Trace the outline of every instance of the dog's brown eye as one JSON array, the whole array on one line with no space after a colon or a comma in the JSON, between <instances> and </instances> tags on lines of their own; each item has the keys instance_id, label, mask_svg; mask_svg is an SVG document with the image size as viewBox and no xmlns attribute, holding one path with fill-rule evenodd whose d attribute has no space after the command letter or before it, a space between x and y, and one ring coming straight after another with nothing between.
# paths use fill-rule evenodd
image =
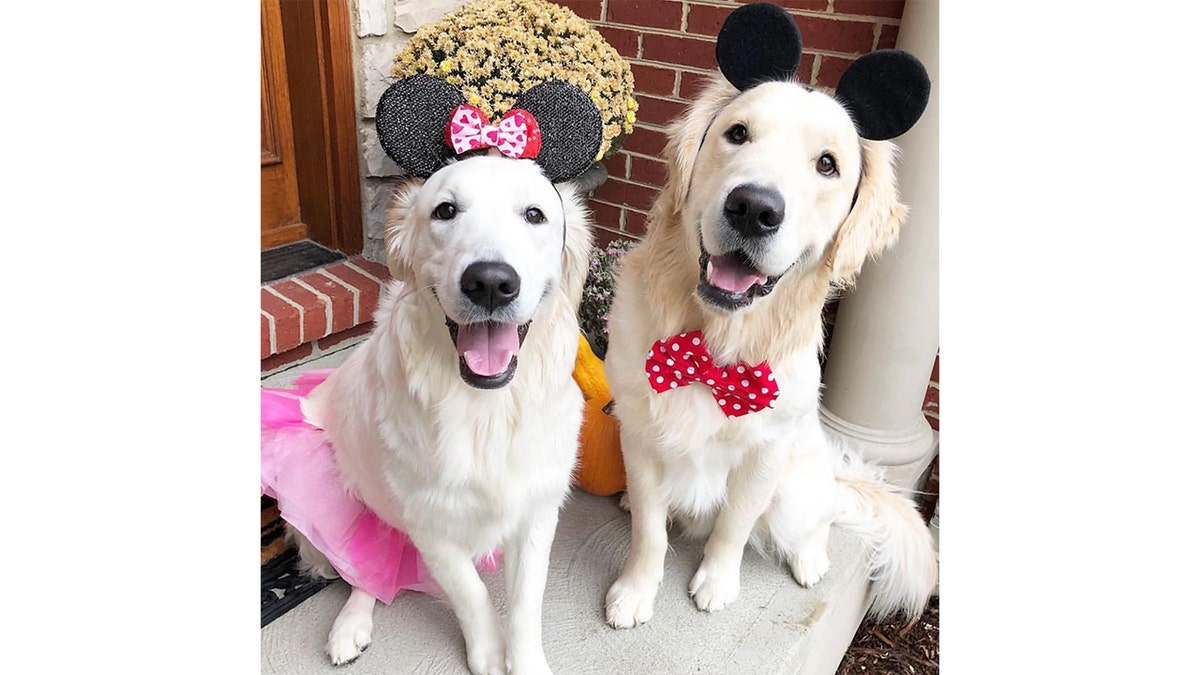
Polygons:
<instances>
[{"instance_id":1,"label":"dog's brown eye","mask_svg":"<svg viewBox=\"0 0 1200 675\"><path fill-rule=\"evenodd\" d=\"M829 176L835 175L838 171L836 162L830 154L826 153L826 154L821 155L817 161L817 169L822 175Z\"/></svg>"},{"instance_id":2,"label":"dog's brown eye","mask_svg":"<svg viewBox=\"0 0 1200 675\"><path fill-rule=\"evenodd\" d=\"M524 216L526 221L531 224L541 224L546 222L546 218L543 212L539 209L535 207L530 207L525 212Z\"/></svg>"},{"instance_id":3,"label":"dog's brown eye","mask_svg":"<svg viewBox=\"0 0 1200 675\"><path fill-rule=\"evenodd\" d=\"M735 124L726 131L724 135L729 142L735 145L740 145L745 143L748 138L748 130L743 124Z\"/></svg>"},{"instance_id":4,"label":"dog's brown eye","mask_svg":"<svg viewBox=\"0 0 1200 675\"><path fill-rule=\"evenodd\" d=\"M436 206L432 214L435 219L442 220L450 220L454 218L457 212L457 207L452 203L448 202L443 202Z\"/></svg>"}]
</instances>

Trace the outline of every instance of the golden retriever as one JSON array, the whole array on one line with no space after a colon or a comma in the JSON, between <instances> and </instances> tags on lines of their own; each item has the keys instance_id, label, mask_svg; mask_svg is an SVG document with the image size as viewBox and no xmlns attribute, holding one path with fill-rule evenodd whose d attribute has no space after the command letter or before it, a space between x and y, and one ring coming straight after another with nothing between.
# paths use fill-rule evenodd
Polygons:
<instances>
[{"instance_id":1,"label":"golden retriever","mask_svg":"<svg viewBox=\"0 0 1200 675\"><path fill-rule=\"evenodd\" d=\"M610 343L604 367L614 396L628 481L626 500L632 516L632 548L623 570L606 595L607 621L624 629L650 620L662 575L670 521L679 522L688 536L707 537L702 561L688 588L698 609L716 612L738 598L743 550L747 542L785 561L798 584L811 587L828 569L827 541L831 524L845 525L865 536L871 550L872 615L920 614L937 580L937 563L931 537L913 503L880 479L880 472L828 438L818 421L823 306L832 291L850 284L868 256L884 250L896 237L908 210L898 198L894 144L880 138L912 126L925 104L904 101L876 120L861 102L864 95L876 109L892 95L867 82L880 71L899 69L915 78L918 98L923 68L907 55L881 54L850 70L836 97L780 77L756 77L773 55L760 52L741 65L721 59L724 77L714 77L682 117L669 128L667 183L652 210L645 240L628 254L621 268L609 323ZM730 53L731 21L748 31L742 11L756 12L749 24L792 20L784 13L751 5L734 12L718 40L718 56Z\"/></svg>"},{"instance_id":2,"label":"golden retriever","mask_svg":"<svg viewBox=\"0 0 1200 675\"><path fill-rule=\"evenodd\" d=\"M459 91L440 78L418 75L393 84L381 99L375 119L385 151L412 175L387 213L386 259L393 278L380 300L372 334L341 366L300 401L303 421L321 434L307 456L299 444L264 443L264 491L278 496L282 514L295 529L304 568L316 574L346 578L353 590L329 632L327 650L335 666L357 658L371 641L375 601L390 602L399 590L441 590L456 615L464 636L467 666L474 675L549 674L542 644L542 604L552 542L575 464L584 399L572 376L579 339L578 311L591 243L591 220L571 180L593 163L603 133L598 111L584 92L558 80L536 85L517 99L521 124L540 125L539 147L524 130L500 132L480 119ZM475 566L497 549L502 549L508 612L503 623ZM470 130L469 124L481 124L465 157L447 139ZM415 573L399 571L410 541L423 563Z\"/></svg>"}]
</instances>

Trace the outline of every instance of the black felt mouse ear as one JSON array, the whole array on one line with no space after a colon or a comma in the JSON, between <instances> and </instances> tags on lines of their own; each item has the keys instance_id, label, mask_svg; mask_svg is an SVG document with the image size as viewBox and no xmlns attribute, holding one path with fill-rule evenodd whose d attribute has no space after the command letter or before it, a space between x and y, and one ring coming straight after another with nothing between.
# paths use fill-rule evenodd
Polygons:
<instances>
[{"instance_id":1,"label":"black felt mouse ear","mask_svg":"<svg viewBox=\"0 0 1200 675\"><path fill-rule=\"evenodd\" d=\"M836 96L850 112L860 136L869 140L889 140L906 132L919 120L928 102L931 84L924 66L911 54L898 50L880 50L860 57L845 72L840 79L836 91Z\"/></svg>"},{"instance_id":2,"label":"black felt mouse ear","mask_svg":"<svg viewBox=\"0 0 1200 675\"><path fill-rule=\"evenodd\" d=\"M792 17L781 7L768 3L753 3L738 8L728 16L719 33L716 45L716 57L721 71L725 78L739 90L744 90L766 81L791 80L801 61L802 41L800 31Z\"/></svg>"},{"instance_id":3,"label":"black felt mouse ear","mask_svg":"<svg viewBox=\"0 0 1200 675\"><path fill-rule=\"evenodd\" d=\"M427 74L422 74L403 79L389 86L378 103L375 120L380 143L388 156L412 175L426 179L456 154L444 139L446 126L454 110L467 101L462 93L444 80Z\"/></svg>"},{"instance_id":4,"label":"black felt mouse ear","mask_svg":"<svg viewBox=\"0 0 1200 675\"><path fill-rule=\"evenodd\" d=\"M596 159L603 137L603 123L598 109L587 95L577 87L562 81L547 81L531 88L517 98L511 108L526 110L536 119L541 135L541 147L535 159L553 183L577 177L589 168Z\"/></svg>"}]
</instances>

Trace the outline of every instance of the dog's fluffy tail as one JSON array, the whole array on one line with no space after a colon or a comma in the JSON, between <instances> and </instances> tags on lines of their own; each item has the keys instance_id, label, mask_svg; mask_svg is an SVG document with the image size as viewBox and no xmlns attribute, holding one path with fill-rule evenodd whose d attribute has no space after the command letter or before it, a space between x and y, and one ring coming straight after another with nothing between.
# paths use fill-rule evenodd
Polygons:
<instances>
[{"instance_id":1,"label":"dog's fluffy tail","mask_svg":"<svg viewBox=\"0 0 1200 675\"><path fill-rule=\"evenodd\" d=\"M863 537L870 551L869 574L872 581L872 603L868 611L870 617L875 620L886 619L898 611L911 619L922 613L938 579L938 560L932 536L913 502L902 494L901 489L886 482L879 467L866 464L857 453L843 449L835 472L838 490L839 514L835 522Z\"/></svg>"}]
</instances>

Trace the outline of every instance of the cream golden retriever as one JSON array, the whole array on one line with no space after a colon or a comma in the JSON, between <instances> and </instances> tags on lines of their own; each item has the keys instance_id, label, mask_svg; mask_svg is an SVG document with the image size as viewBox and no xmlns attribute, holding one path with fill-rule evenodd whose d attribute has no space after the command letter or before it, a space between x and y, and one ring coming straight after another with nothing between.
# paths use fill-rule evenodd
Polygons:
<instances>
[{"instance_id":1,"label":"cream golden retriever","mask_svg":"<svg viewBox=\"0 0 1200 675\"><path fill-rule=\"evenodd\" d=\"M868 256L884 250L897 236L908 209L898 200L895 147L886 140L867 140L841 98L788 81L752 82L740 88L716 76L669 131L667 184L653 208L646 237L624 260L610 317L610 346L604 363L620 425L632 527L631 554L606 597L607 621L614 627L629 628L650 620L663 571L670 522L677 521L688 535L707 538L702 559L688 590L700 610L717 611L738 599L743 551L747 543L784 561L799 584L811 587L828 569L827 541L832 524L847 526L864 536L869 544L874 616L920 614L937 580L937 563L929 532L912 502L880 479L879 472L829 440L817 419L821 376L818 359L823 342L822 309L832 290L849 285ZM742 384L736 404L715 377ZM680 384L660 391L663 370ZM694 374L712 365L733 369Z\"/></svg>"},{"instance_id":2,"label":"cream golden retriever","mask_svg":"<svg viewBox=\"0 0 1200 675\"><path fill-rule=\"evenodd\" d=\"M569 183L554 187L533 162L496 157L474 157L453 164L402 190L388 215L387 258L393 278L377 309L375 330L365 343L303 402L306 419L328 435L344 485L386 523L408 534L460 621L472 674L549 673L542 647L542 601L552 540L574 467L583 400L572 374L579 332L576 315L591 245L590 220ZM370 643L375 597L355 587L329 633L328 650L335 665L354 659ZM501 547L509 607L506 626L500 620L474 562ZM309 544L300 546L305 565L333 576L327 560Z\"/></svg>"},{"instance_id":3,"label":"cream golden retriever","mask_svg":"<svg viewBox=\"0 0 1200 675\"><path fill-rule=\"evenodd\" d=\"M322 576L342 576L353 587L328 636L327 650L335 666L355 659L371 641L375 601L389 602L403 590L440 590L451 606L464 636L467 666L474 675L545 675L550 672L542 646L542 606L551 545L576 459L584 399L572 376L579 337L578 312L591 244L591 222L573 181L593 163L603 136L599 111L584 91L556 79L525 90L495 126L445 79L417 74L391 84L379 100L375 118L381 146L410 175L386 216L386 259L393 278L380 299L371 335L348 360L302 399L264 390L263 465L264 492L278 497L281 512L299 538L302 566ZM502 621L475 566L501 549L507 597L507 621Z\"/></svg>"}]
</instances>

